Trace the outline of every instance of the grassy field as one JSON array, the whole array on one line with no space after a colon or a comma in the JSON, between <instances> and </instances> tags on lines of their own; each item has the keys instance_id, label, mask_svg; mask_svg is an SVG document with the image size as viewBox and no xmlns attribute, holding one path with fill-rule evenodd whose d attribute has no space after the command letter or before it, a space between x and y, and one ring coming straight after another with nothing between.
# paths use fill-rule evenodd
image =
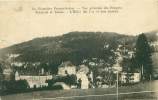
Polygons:
<instances>
[{"instance_id":1,"label":"grassy field","mask_svg":"<svg viewBox=\"0 0 158 100\"><path fill-rule=\"evenodd\" d=\"M98 89L79 90L81 89L66 90L48 91L39 91L28 93L24 93L11 95L3 96L0 98L3 100L117 100L116 89L117 88L104 88L106 89L100 88L96 88ZM118 99L121 100L133 100L138 99L138 100L142 99L149 100L158 100L158 81L152 81L150 82L141 83L131 86L129 86L119 87L119 92ZM143 92L140 92L141 91Z\"/></svg>"}]
</instances>

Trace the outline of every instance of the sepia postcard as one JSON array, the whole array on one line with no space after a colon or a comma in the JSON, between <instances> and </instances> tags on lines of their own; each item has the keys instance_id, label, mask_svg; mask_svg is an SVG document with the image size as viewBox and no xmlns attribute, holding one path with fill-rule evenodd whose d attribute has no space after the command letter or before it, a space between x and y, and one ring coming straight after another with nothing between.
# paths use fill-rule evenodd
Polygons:
<instances>
[{"instance_id":1,"label":"sepia postcard","mask_svg":"<svg viewBox=\"0 0 158 100\"><path fill-rule=\"evenodd\" d=\"M158 100L158 21L158 0L0 0L0 100Z\"/></svg>"}]
</instances>

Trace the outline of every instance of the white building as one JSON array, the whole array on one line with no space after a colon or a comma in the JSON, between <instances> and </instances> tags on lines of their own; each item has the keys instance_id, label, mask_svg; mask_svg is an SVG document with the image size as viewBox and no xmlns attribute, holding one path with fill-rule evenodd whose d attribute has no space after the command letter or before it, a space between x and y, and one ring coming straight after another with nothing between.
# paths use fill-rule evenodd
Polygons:
<instances>
[{"instance_id":1,"label":"white building","mask_svg":"<svg viewBox=\"0 0 158 100\"><path fill-rule=\"evenodd\" d=\"M77 80L81 79L81 89L88 89L89 88L89 84L88 77L86 76L87 75L81 72L80 72L78 73L77 74Z\"/></svg>"},{"instance_id":2,"label":"white building","mask_svg":"<svg viewBox=\"0 0 158 100\"><path fill-rule=\"evenodd\" d=\"M79 70L77 72L76 77L77 75L77 80L81 79L81 89L88 89L89 87L89 82L87 74L89 73L89 68L88 67L84 65L80 65L79 68Z\"/></svg>"},{"instance_id":3,"label":"white building","mask_svg":"<svg viewBox=\"0 0 158 100\"><path fill-rule=\"evenodd\" d=\"M76 66L75 66L69 61L65 62L63 62L58 68L58 75L62 76L66 76L67 74L72 75L72 74L76 74Z\"/></svg>"},{"instance_id":4,"label":"white building","mask_svg":"<svg viewBox=\"0 0 158 100\"><path fill-rule=\"evenodd\" d=\"M15 80L26 80L28 83L31 89L32 88L35 86L38 88L39 87L49 86L48 85L48 83L46 83L46 80L49 80L53 78L52 75L42 76L38 76L24 75L19 75L19 74L17 71L15 74Z\"/></svg>"},{"instance_id":5,"label":"white building","mask_svg":"<svg viewBox=\"0 0 158 100\"><path fill-rule=\"evenodd\" d=\"M121 83L127 83L127 78L129 78L129 83L136 83L140 82L141 77L140 73L130 73L122 72L120 78Z\"/></svg>"},{"instance_id":6,"label":"white building","mask_svg":"<svg viewBox=\"0 0 158 100\"><path fill-rule=\"evenodd\" d=\"M90 72L88 67L84 65L80 65L77 71L76 65L75 67L71 62L67 61L69 62L65 62L60 65L58 69L58 75L61 76L66 76L67 74L72 75L73 74L77 76L77 80L81 80L81 89L88 89L89 87L89 80L87 79L91 78L91 81L93 81L93 77L92 73L90 73L88 72ZM87 74L89 73L89 76Z\"/></svg>"},{"instance_id":7,"label":"white building","mask_svg":"<svg viewBox=\"0 0 158 100\"><path fill-rule=\"evenodd\" d=\"M9 69L5 69L3 70L4 80L12 80L13 78L13 73L12 69L8 68Z\"/></svg>"},{"instance_id":8,"label":"white building","mask_svg":"<svg viewBox=\"0 0 158 100\"><path fill-rule=\"evenodd\" d=\"M156 42L152 42L151 41L150 46L153 47L154 51L157 52L158 50L158 41L154 41Z\"/></svg>"}]
</instances>

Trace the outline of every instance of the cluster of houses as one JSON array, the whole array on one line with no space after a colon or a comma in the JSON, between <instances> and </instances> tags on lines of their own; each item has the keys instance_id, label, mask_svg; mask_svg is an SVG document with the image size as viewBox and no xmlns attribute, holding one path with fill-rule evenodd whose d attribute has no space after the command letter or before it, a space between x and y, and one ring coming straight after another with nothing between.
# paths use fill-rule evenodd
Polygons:
<instances>
[{"instance_id":1,"label":"cluster of houses","mask_svg":"<svg viewBox=\"0 0 158 100\"><path fill-rule=\"evenodd\" d=\"M81 89L88 89L89 87L89 80L90 78L92 81L93 77L92 71L89 75L88 72L89 74L89 69L88 67L84 65L80 65L79 68L78 68L69 61L65 62L63 62L58 68L58 72L57 76L66 76L67 74L70 75L76 75L77 79L78 80L82 80L81 83ZM37 88L40 87L44 87L48 86L48 83L46 83L46 79L47 80L53 79L53 75L45 75L43 74L42 76L42 74L38 76L24 75L19 75L19 74L16 70L15 76L15 80L27 80L28 84L29 84L30 88L32 88L36 86Z\"/></svg>"},{"instance_id":2,"label":"cluster of houses","mask_svg":"<svg viewBox=\"0 0 158 100\"><path fill-rule=\"evenodd\" d=\"M65 61L67 62L63 62L58 68L58 72L57 76L75 75L76 75L77 79L77 80L81 80L81 87L79 88L83 89L87 89L91 87L88 86L93 85L93 73L89 68L89 67L83 64L78 66L73 65L70 61ZM37 88L42 87L47 87L48 85L48 83L46 83L46 80L49 80L54 78L56 76L48 75L42 75L42 74L38 76L24 75L19 75L19 74L17 71L15 74L15 80L27 80L28 84L29 84L30 88L32 88L36 86ZM128 83L128 82L132 83L136 83L140 81L140 73L133 73L119 72L119 81L122 83ZM98 86L100 87L104 87L105 89L105 86ZM69 85L66 86L71 88L71 86L67 86ZM109 87L107 84L106 88ZM129 79L131 80L127 80L127 78ZM72 88L74 88L73 86Z\"/></svg>"},{"instance_id":3,"label":"cluster of houses","mask_svg":"<svg viewBox=\"0 0 158 100\"><path fill-rule=\"evenodd\" d=\"M93 74L91 70L91 73L88 67L84 65L79 65L81 66L77 67L74 65L69 61L62 63L59 67L58 71L58 75L61 76L66 76L67 74L72 75L70 74L76 75L77 79L77 80L81 80L81 89L88 89L89 88L90 80L93 81Z\"/></svg>"}]
</instances>

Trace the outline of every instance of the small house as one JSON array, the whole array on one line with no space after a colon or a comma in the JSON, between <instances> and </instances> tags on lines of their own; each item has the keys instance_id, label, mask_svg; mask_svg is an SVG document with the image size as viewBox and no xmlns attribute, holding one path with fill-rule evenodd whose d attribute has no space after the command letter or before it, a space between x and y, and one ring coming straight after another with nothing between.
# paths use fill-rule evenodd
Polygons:
<instances>
[{"instance_id":1,"label":"small house","mask_svg":"<svg viewBox=\"0 0 158 100\"><path fill-rule=\"evenodd\" d=\"M67 74L72 75L72 74L76 74L76 66L74 65L69 61L65 62L63 62L58 68L58 75L62 76L66 76Z\"/></svg>"},{"instance_id":2,"label":"small house","mask_svg":"<svg viewBox=\"0 0 158 100\"><path fill-rule=\"evenodd\" d=\"M89 82L87 74L89 73L89 68L88 67L84 65L80 65L79 68L79 70L77 72L76 77L77 75L77 80L81 80L81 89L88 89L89 87Z\"/></svg>"},{"instance_id":3,"label":"small house","mask_svg":"<svg viewBox=\"0 0 158 100\"><path fill-rule=\"evenodd\" d=\"M48 86L48 83L46 83L46 80L49 80L53 78L52 75L40 75L42 76L38 75L20 75L17 70L15 73L15 78L16 82L18 80L26 80L28 83L30 88L32 88L36 87L36 88Z\"/></svg>"},{"instance_id":4,"label":"small house","mask_svg":"<svg viewBox=\"0 0 158 100\"><path fill-rule=\"evenodd\" d=\"M132 73L122 72L120 78L120 80L122 84L127 83L136 83L140 82L141 77L140 73Z\"/></svg>"}]
</instances>

